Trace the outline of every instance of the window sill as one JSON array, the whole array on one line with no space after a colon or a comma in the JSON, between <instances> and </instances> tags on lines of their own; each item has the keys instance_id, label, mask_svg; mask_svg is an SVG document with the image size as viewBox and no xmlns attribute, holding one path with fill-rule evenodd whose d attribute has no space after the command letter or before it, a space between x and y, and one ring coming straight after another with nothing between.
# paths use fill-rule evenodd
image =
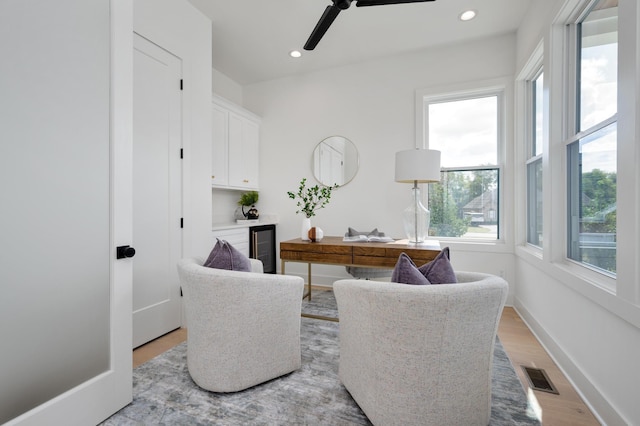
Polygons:
<instances>
[{"instance_id":1,"label":"window sill","mask_svg":"<svg viewBox=\"0 0 640 426\"><path fill-rule=\"evenodd\" d=\"M431 237L439 240L441 247L449 247L453 250L469 252L500 253L513 253L513 247L501 240L476 240L455 238L435 237Z\"/></svg>"}]
</instances>

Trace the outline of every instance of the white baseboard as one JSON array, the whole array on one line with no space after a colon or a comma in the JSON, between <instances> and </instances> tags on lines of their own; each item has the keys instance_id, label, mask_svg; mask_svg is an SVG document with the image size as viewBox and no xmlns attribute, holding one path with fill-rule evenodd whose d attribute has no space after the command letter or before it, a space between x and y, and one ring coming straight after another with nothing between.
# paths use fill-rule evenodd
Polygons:
<instances>
[{"instance_id":1,"label":"white baseboard","mask_svg":"<svg viewBox=\"0 0 640 426\"><path fill-rule=\"evenodd\" d=\"M518 298L516 297L514 301L514 308L542 346L569 381L600 423L604 425L626 425L631 424L621 417L612 405L608 402L606 398L590 381L575 364L571 358L567 356L562 348L544 329L535 319Z\"/></svg>"}]
</instances>

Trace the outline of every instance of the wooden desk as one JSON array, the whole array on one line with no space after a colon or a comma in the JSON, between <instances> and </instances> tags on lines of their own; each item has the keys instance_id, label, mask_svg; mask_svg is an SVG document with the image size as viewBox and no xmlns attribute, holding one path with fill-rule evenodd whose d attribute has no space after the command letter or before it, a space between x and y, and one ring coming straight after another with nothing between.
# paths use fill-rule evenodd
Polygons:
<instances>
[{"instance_id":1,"label":"wooden desk","mask_svg":"<svg viewBox=\"0 0 640 426\"><path fill-rule=\"evenodd\" d=\"M362 242L344 242L342 237L335 237L329 236L324 238L319 242L302 241L301 238L280 242L281 273L285 275L285 262L299 262L308 264L308 292L303 296L311 299L311 263L347 266L393 269L401 253L404 252L419 266L432 260L440 253L439 242L435 241L424 245L408 244L408 240L400 240L384 243Z\"/></svg>"}]
</instances>

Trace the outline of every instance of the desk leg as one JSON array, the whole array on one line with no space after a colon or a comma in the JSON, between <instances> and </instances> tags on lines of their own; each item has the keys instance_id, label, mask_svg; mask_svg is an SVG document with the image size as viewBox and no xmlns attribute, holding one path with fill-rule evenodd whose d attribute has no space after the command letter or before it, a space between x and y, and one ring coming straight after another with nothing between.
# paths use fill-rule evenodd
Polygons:
<instances>
[{"instance_id":1,"label":"desk leg","mask_svg":"<svg viewBox=\"0 0 640 426\"><path fill-rule=\"evenodd\" d=\"M307 297L310 302L311 298L311 278L312 276L311 263L308 263L308 290L307 294L303 294L303 299ZM285 260L281 260L281 274L285 276Z\"/></svg>"},{"instance_id":2,"label":"desk leg","mask_svg":"<svg viewBox=\"0 0 640 426\"><path fill-rule=\"evenodd\" d=\"M311 301L311 297L312 287L311 280L312 274L311 267L311 263L308 263L308 300Z\"/></svg>"}]
</instances>

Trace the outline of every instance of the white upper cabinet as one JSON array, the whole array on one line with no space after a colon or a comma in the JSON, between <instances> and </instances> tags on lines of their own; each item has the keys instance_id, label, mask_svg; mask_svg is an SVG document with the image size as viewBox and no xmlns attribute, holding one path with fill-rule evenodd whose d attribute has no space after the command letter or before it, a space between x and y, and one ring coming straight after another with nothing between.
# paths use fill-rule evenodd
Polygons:
<instances>
[{"instance_id":1,"label":"white upper cabinet","mask_svg":"<svg viewBox=\"0 0 640 426\"><path fill-rule=\"evenodd\" d=\"M228 186L229 182L228 177L228 131L229 111L223 107L219 106L214 102L212 106L212 123L213 127L212 140L212 186Z\"/></svg>"},{"instance_id":2,"label":"white upper cabinet","mask_svg":"<svg viewBox=\"0 0 640 426\"><path fill-rule=\"evenodd\" d=\"M213 118L212 165L212 187L248 190L259 190L258 180L259 174L259 146L260 118L254 114L235 105L224 99L214 95L212 109Z\"/></svg>"}]
</instances>

